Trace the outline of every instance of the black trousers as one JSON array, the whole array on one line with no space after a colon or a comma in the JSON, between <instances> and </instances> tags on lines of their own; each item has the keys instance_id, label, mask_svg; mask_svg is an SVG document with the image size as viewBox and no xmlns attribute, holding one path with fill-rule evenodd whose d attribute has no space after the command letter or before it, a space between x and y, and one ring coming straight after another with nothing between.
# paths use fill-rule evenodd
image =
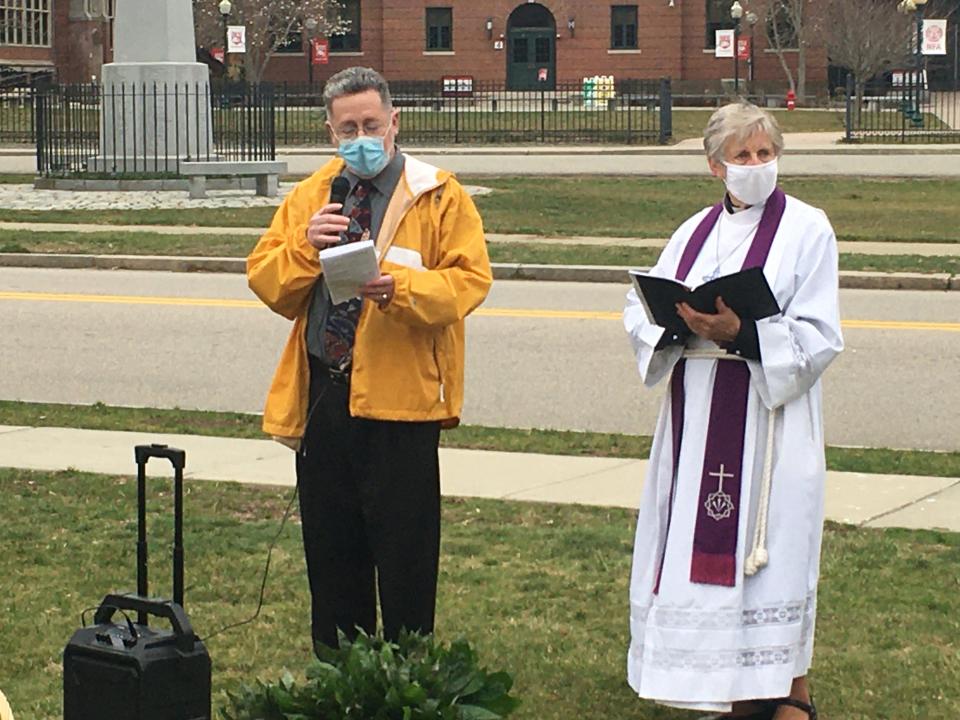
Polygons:
<instances>
[{"instance_id":1,"label":"black trousers","mask_svg":"<svg viewBox=\"0 0 960 720\"><path fill-rule=\"evenodd\" d=\"M339 629L352 639L358 626L371 635L376 630L378 589L384 636L394 641L402 629L427 633L433 632L439 555L440 525L439 449L439 422L395 422L354 418L349 415L347 385L333 379L311 357L310 414L301 451L297 457L297 473L305 555L312 601L312 634L314 642L336 648Z\"/></svg>"}]
</instances>

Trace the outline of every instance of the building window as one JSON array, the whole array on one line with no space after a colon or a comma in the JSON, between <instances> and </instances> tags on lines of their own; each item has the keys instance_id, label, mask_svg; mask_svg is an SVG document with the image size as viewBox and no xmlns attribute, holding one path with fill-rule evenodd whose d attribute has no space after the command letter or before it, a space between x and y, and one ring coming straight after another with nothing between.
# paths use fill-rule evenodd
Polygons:
<instances>
[{"instance_id":1,"label":"building window","mask_svg":"<svg viewBox=\"0 0 960 720\"><path fill-rule=\"evenodd\" d=\"M113 8L114 0L84 0L84 12L89 18L106 19L113 19Z\"/></svg>"},{"instance_id":2,"label":"building window","mask_svg":"<svg viewBox=\"0 0 960 720\"><path fill-rule=\"evenodd\" d=\"M0 44L9 45L50 47L51 7L51 0L0 0Z\"/></svg>"},{"instance_id":3,"label":"building window","mask_svg":"<svg viewBox=\"0 0 960 720\"><path fill-rule=\"evenodd\" d=\"M329 41L330 52L357 52L361 50L361 19L360 0L341 0L341 9L338 16L345 29L339 34L331 34Z\"/></svg>"},{"instance_id":4,"label":"building window","mask_svg":"<svg viewBox=\"0 0 960 720\"><path fill-rule=\"evenodd\" d=\"M452 51L452 8L432 7L426 9L426 50L431 51Z\"/></svg>"},{"instance_id":5,"label":"building window","mask_svg":"<svg viewBox=\"0 0 960 720\"><path fill-rule=\"evenodd\" d=\"M278 43L274 52L281 54L303 54L304 50L303 36L301 30L291 31L284 40Z\"/></svg>"},{"instance_id":6,"label":"building window","mask_svg":"<svg viewBox=\"0 0 960 720\"><path fill-rule=\"evenodd\" d=\"M634 49L638 47L637 34L638 18L636 5L613 5L611 9L611 49Z\"/></svg>"},{"instance_id":7,"label":"building window","mask_svg":"<svg viewBox=\"0 0 960 720\"><path fill-rule=\"evenodd\" d=\"M705 48L712 49L716 48L716 31L723 29L734 29L735 23L730 14L731 0L705 0L706 4L706 27Z\"/></svg>"}]
</instances>

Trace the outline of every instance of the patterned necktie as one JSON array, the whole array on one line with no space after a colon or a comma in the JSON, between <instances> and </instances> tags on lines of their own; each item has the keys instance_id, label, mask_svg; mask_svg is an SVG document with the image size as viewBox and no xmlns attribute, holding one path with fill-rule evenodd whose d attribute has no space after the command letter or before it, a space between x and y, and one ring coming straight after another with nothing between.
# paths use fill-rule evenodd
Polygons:
<instances>
[{"instance_id":1,"label":"patterned necktie","mask_svg":"<svg viewBox=\"0 0 960 720\"><path fill-rule=\"evenodd\" d=\"M354 340L362 303L361 298L353 298L337 305L331 305L326 324L324 340L324 349L325 357L330 367L345 371L351 364ZM349 214L350 222L348 229L343 233L342 244L369 239L371 222L371 194L372 185L369 180L359 180L352 193L354 204Z\"/></svg>"}]
</instances>

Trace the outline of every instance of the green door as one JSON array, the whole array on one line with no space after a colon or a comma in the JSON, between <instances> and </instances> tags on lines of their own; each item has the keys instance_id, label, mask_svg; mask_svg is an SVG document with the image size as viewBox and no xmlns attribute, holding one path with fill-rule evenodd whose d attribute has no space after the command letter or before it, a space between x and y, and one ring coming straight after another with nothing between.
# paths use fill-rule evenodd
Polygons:
<instances>
[{"instance_id":1,"label":"green door","mask_svg":"<svg viewBox=\"0 0 960 720\"><path fill-rule=\"evenodd\" d=\"M509 90L555 90L555 33L552 29L519 27L509 29L508 34L507 61L507 82ZM545 71L546 80L541 79Z\"/></svg>"}]
</instances>

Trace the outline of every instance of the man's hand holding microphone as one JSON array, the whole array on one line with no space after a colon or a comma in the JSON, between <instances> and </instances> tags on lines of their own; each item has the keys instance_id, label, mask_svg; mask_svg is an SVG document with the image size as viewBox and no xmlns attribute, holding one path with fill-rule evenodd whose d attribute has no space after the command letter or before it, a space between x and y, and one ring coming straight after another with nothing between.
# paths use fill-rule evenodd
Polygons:
<instances>
[{"instance_id":1,"label":"man's hand holding microphone","mask_svg":"<svg viewBox=\"0 0 960 720\"><path fill-rule=\"evenodd\" d=\"M311 216L306 229L306 240L319 251L342 243L342 233L347 231L350 225L350 218L342 214L343 205L350 190L350 183L344 176L338 176L333 182L331 187L330 202ZM395 288L394 278L388 274L381 274L380 277L362 286L359 290L360 297L376 302L381 309L385 308L392 299Z\"/></svg>"}]
</instances>

